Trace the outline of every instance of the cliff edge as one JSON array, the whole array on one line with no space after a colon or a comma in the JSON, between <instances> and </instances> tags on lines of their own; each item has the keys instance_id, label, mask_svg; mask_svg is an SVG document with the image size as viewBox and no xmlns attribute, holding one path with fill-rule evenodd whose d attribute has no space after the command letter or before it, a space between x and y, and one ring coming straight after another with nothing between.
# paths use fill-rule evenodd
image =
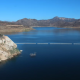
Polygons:
<instances>
[{"instance_id":1,"label":"cliff edge","mask_svg":"<svg viewBox=\"0 0 80 80\"><path fill-rule=\"evenodd\" d=\"M16 44L7 36L1 35L0 33L0 61L6 60L11 58L21 53L20 52L18 49Z\"/></svg>"}]
</instances>

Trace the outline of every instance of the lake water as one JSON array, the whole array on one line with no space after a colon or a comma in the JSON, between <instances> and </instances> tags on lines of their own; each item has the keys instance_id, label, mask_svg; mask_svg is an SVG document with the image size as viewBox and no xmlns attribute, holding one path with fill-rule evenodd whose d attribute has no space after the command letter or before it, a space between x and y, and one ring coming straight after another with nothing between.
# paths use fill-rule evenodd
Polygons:
<instances>
[{"instance_id":1,"label":"lake water","mask_svg":"<svg viewBox=\"0 0 80 80\"><path fill-rule=\"evenodd\" d=\"M7 35L8 36L16 43L37 43L35 44L18 44L18 48L21 50L23 50L22 54L11 59L12 60L5 61L1 63L0 64L0 80L74 80L80 80L80 45L75 45L74 43L80 43L80 31L70 29L66 28L62 28L46 27L34 27L35 30L34 30L27 32L23 32L15 34ZM30 57L30 53L33 53L36 52L36 56L34 57ZM51 43L71 43L73 44L49 44ZM38 43L49 43L47 44L36 44Z\"/></svg>"}]
</instances>

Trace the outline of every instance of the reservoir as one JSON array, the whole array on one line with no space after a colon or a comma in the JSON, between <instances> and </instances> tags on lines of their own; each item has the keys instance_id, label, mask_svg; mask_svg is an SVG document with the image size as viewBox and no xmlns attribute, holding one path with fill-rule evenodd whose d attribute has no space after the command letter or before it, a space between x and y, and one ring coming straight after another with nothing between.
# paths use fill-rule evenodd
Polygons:
<instances>
[{"instance_id":1,"label":"reservoir","mask_svg":"<svg viewBox=\"0 0 80 80\"><path fill-rule=\"evenodd\" d=\"M34 27L35 30L32 30L28 32L24 32L13 34L6 35L9 37L15 42L20 50L23 50L23 52L19 55L9 60L5 61L1 63L0 64L0 80L74 80L80 80L80 31L78 30L74 30L70 28L65 28L47 27ZM36 56L32 57L31 58L30 53L33 53L36 52ZM34 43L36 44L33 44Z\"/></svg>"}]
</instances>

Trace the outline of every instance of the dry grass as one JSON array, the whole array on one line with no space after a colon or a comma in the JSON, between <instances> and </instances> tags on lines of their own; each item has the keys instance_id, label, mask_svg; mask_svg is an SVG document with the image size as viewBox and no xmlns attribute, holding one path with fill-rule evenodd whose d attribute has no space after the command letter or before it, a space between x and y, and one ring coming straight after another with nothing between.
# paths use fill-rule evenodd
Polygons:
<instances>
[{"instance_id":1,"label":"dry grass","mask_svg":"<svg viewBox=\"0 0 80 80\"><path fill-rule=\"evenodd\" d=\"M16 28L12 27L8 27L4 26L6 27L0 26L0 34L8 34L21 32L33 30L32 28L19 27Z\"/></svg>"}]
</instances>

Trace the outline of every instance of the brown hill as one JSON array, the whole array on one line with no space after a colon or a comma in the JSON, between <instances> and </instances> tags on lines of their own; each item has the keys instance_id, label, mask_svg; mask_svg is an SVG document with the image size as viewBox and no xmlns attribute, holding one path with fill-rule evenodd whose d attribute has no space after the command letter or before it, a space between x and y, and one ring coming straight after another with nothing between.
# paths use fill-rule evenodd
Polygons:
<instances>
[{"instance_id":1,"label":"brown hill","mask_svg":"<svg viewBox=\"0 0 80 80\"><path fill-rule=\"evenodd\" d=\"M0 21L0 26L12 25L23 25L24 27L37 26L49 26L62 27L80 27L80 19L69 18L59 17L54 17L54 18L46 20L42 20L30 19L25 18L17 21L15 22L14 22ZM11 26L14 27L16 26ZM18 26L18 27L19 27L20 26Z\"/></svg>"},{"instance_id":2,"label":"brown hill","mask_svg":"<svg viewBox=\"0 0 80 80\"><path fill-rule=\"evenodd\" d=\"M43 20L29 19L25 18L17 21L16 24L20 24L26 26L50 26L63 27L79 27L80 25L79 20L71 18L67 18L59 17L54 17L53 19Z\"/></svg>"}]
</instances>

